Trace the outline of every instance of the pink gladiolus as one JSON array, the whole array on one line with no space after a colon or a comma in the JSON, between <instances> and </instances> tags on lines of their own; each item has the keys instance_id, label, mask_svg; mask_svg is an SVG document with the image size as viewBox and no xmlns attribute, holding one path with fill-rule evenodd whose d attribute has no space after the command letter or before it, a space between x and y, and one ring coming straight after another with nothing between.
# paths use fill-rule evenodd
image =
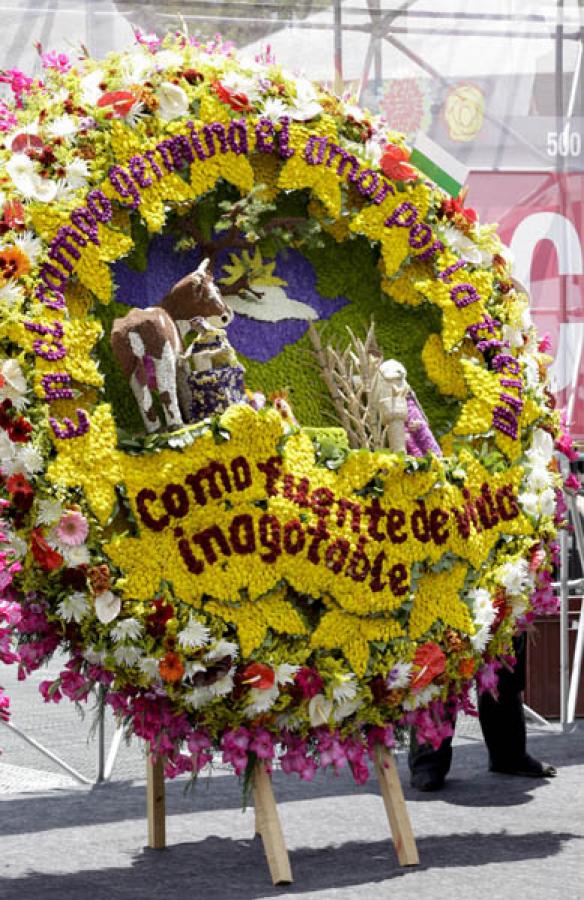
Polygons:
<instances>
[{"instance_id":1,"label":"pink gladiolus","mask_svg":"<svg viewBox=\"0 0 584 900\"><path fill-rule=\"evenodd\" d=\"M7 132L12 130L18 123L17 117L5 101L0 100L0 132Z\"/></svg>"},{"instance_id":2,"label":"pink gladiolus","mask_svg":"<svg viewBox=\"0 0 584 900\"><path fill-rule=\"evenodd\" d=\"M538 345L538 351L543 354L549 354L552 349L552 343L550 334L546 333L541 339Z\"/></svg>"},{"instance_id":3,"label":"pink gladiolus","mask_svg":"<svg viewBox=\"0 0 584 900\"><path fill-rule=\"evenodd\" d=\"M478 670L476 674L477 690L481 693L490 692L496 699L498 695L497 687L498 683L497 671L501 668L502 664L499 660L494 659L485 662Z\"/></svg>"},{"instance_id":4,"label":"pink gladiolus","mask_svg":"<svg viewBox=\"0 0 584 900\"><path fill-rule=\"evenodd\" d=\"M39 686L39 690L45 702L50 702L59 703L62 698L62 695L58 687L54 688L56 681L43 680Z\"/></svg>"},{"instance_id":5,"label":"pink gladiolus","mask_svg":"<svg viewBox=\"0 0 584 900\"><path fill-rule=\"evenodd\" d=\"M0 83L8 84L15 97L16 107L23 108L23 96L31 92L35 81L19 69L11 69L0 72Z\"/></svg>"},{"instance_id":6,"label":"pink gladiolus","mask_svg":"<svg viewBox=\"0 0 584 900\"><path fill-rule=\"evenodd\" d=\"M582 485L579 479L576 474L570 472L570 475L565 479L564 484L564 489L578 493Z\"/></svg>"},{"instance_id":7,"label":"pink gladiolus","mask_svg":"<svg viewBox=\"0 0 584 900\"><path fill-rule=\"evenodd\" d=\"M259 759L268 760L272 760L275 754L275 749L273 737L266 729L260 727L254 730L249 746L249 750L256 754Z\"/></svg>"},{"instance_id":8,"label":"pink gladiolus","mask_svg":"<svg viewBox=\"0 0 584 900\"><path fill-rule=\"evenodd\" d=\"M555 445L556 449L566 456L570 461L574 461L579 458L578 454L575 450L574 452L572 439L567 432L563 432L555 441Z\"/></svg>"}]
</instances>

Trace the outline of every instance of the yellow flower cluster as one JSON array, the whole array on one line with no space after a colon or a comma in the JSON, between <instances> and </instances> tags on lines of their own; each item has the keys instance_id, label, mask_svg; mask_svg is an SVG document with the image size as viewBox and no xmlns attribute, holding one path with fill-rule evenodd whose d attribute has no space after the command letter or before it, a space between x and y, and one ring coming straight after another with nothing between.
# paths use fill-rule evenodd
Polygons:
<instances>
[{"instance_id":1,"label":"yellow flower cluster","mask_svg":"<svg viewBox=\"0 0 584 900\"><path fill-rule=\"evenodd\" d=\"M340 610L333 610L325 613L311 639L311 647L333 650L337 649L341 650L357 677L364 677L369 660L371 641L382 641L386 643L405 634L396 619L382 618L366 618Z\"/></svg>"},{"instance_id":2,"label":"yellow flower cluster","mask_svg":"<svg viewBox=\"0 0 584 900\"><path fill-rule=\"evenodd\" d=\"M307 627L293 605L286 600L286 588L251 602L244 602L238 605L209 601L204 606L205 612L217 616L227 623L233 623L237 630L242 655L245 659L261 647L270 629L280 634L289 635L307 635Z\"/></svg>"},{"instance_id":3,"label":"yellow flower cluster","mask_svg":"<svg viewBox=\"0 0 584 900\"><path fill-rule=\"evenodd\" d=\"M459 399L465 399L469 393L466 385L459 355L456 351L449 353L445 352L444 347L439 335L432 333L425 344L422 351L422 360L429 378L438 388L441 394L453 396Z\"/></svg>"}]
</instances>

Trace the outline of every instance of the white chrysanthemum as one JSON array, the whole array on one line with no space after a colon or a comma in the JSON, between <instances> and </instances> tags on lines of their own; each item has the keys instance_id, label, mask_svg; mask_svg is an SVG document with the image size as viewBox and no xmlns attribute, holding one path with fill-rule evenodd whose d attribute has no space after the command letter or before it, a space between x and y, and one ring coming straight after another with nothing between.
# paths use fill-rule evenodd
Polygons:
<instances>
[{"instance_id":1,"label":"white chrysanthemum","mask_svg":"<svg viewBox=\"0 0 584 900\"><path fill-rule=\"evenodd\" d=\"M523 558L507 561L499 570L499 581L506 591L511 595L521 594L530 581L528 562Z\"/></svg>"},{"instance_id":2,"label":"white chrysanthemum","mask_svg":"<svg viewBox=\"0 0 584 900\"><path fill-rule=\"evenodd\" d=\"M317 95L312 83L304 79L296 79L296 96L290 108L290 112L291 118L297 121L307 121L318 116L322 113L322 105L316 100Z\"/></svg>"},{"instance_id":3,"label":"white chrysanthemum","mask_svg":"<svg viewBox=\"0 0 584 900\"><path fill-rule=\"evenodd\" d=\"M249 691L248 698L244 711L247 718L252 718L263 713L268 711L273 705L277 699L279 694L278 686L275 683L271 688L264 690L253 688Z\"/></svg>"},{"instance_id":4,"label":"white chrysanthemum","mask_svg":"<svg viewBox=\"0 0 584 900\"><path fill-rule=\"evenodd\" d=\"M209 687L203 686L193 688L190 692L185 695L184 699L186 704L196 710L200 709L212 701L214 697Z\"/></svg>"},{"instance_id":5,"label":"white chrysanthemum","mask_svg":"<svg viewBox=\"0 0 584 900\"><path fill-rule=\"evenodd\" d=\"M340 675L340 680L333 687L332 693L333 695L333 700L337 703L342 703L353 700L357 693L358 686L355 675L352 673Z\"/></svg>"},{"instance_id":6,"label":"white chrysanthemum","mask_svg":"<svg viewBox=\"0 0 584 900\"><path fill-rule=\"evenodd\" d=\"M360 698L353 698L355 699L348 700L335 707L333 713L333 721L339 722L352 715L363 705L363 700Z\"/></svg>"},{"instance_id":7,"label":"white chrysanthemum","mask_svg":"<svg viewBox=\"0 0 584 900\"><path fill-rule=\"evenodd\" d=\"M526 385L529 389L534 390L539 386L541 378L539 368L539 362L533 357L525 354L522 356L523 368L523 374L525 379Z\"/></svg>"},{"instance_id":8,"label":"white chrysanthemum","mask_svg":"<svg viewBox=\"0 0 584 900\"><path fill-rule=\"evenodd\" d=\"M36 474L42 470L44 465L44 459L40 451L30 444L28 444L21 447L18 454L19 460L24 472L28 477Z\"/></svg>"},{"instance_id":9,"label":"white chrysanthemum","mask_svg":"<svg viewBox=\"0 0 584 900\"><path fill-rule=\"evenodd\" d=\"M76 134L78 127L78 123L75 117L67 114L64 114L47 123L46 130L51 138L69 138Z\"/></svg>"},{"instance_id":10,"label":"white chrysanthemum","mask_svg":"<svg viewBox=\"0 0 584 900\"><path fill-rule=\"evenodd\" d=\"M433 684L431 684L423 689L408 696L403 703L404 709L411 711L421 707L425 706L441 692L440 686Z\"/></svg>"},{"instance_id":11,"label":"white chrysanthemum","mask_svg":"<svg viewBox=\"0 0 584 900\"><path fill-rule=\"evenodd\" d=\"M90 173L89 165L87 161L80 158L76 158L65 166L66 178L67 183L76 189L85 186Z\"/></svg>"},{"instance_id":12,"label":"white chrysanthemum","mask_svg":"<svg viewBox=\"0 0 584 900\"><path fill-rule=\"evenodd\" d=\"M157 90L156 95L159 101L159 114L162 119L168 121L179 117L185 115L188 110L189 104L187 93L181 87L170 82L163 82Z\"/></svg>"},{"instance_id":13,"label":"white chrysanthemum","mask_svg":"<svg viewBox=\"0 0 584 900\"><path fill-rule=\"evenodd\" d=\"M99 84L103 82L105 76L103 70L99 68L91 72L81 78L79 83L81 91L81 100L84 105L91 105L95 106L102 94L102 90L99 88Z\"/></svg>"},{"instance_id":14,"label":"white chrysanthemum","mask_svg":"<svg viewBox=\"0 0 584 900\"><path fill-rule=\"evenodd\" d=\"M84 565L88 565L90 562L90 554L87 546L83 544L76 546L71 546L59 543L57 548L63 557L68 566L74 568Z\"/></svg>"},{"instance_id":15,"label":"white chrysanthemum","mask_svg":"<svg viewBox=\"0 0 584 900\"><path fill-rule=\"evenodd\" d=\"M0 303L4 303L9 307L15 307L19 306L24 298L24 294L22 289L18 283L13 280L9 280L0 287Z\"/></svg>"},{"instance_id":16,"label":"white chrysanthemum","mask_svg":"<svg viewBox=\"0 0 584 900\"><path fill-rule=\"evenodd\" d=\"M327 699L324 694L317 694L309 700L308 710L310 722L313 727L317 727L327 724L331 716L333 706L332 701Z\"/></svg>"},{"instance_id":17,"label":"white chrysanthemum","mask_svg":"<svg viewBox=\"0 0 584 900\"><path fill-rule=\"evenodd\" d=\"M99 665L103 663L108 652L104 650L98 650L94 645L90 645L82 651L82 655L91 665Z\"/></svg>"},{"instance_id":18,"label":"white chrysanthemum","mask_svg":"<svg viewBox=\"0 0 584 900\"><path fill-rule=\"evenodd\" d=\"M25 153L14 153L4 167L15 187L25 198L37 200L41 202L50 202L55 198L57 191L57 186L56 182L41 177L36 170L35 163Z\"/></svg>"},{"instance_id":19,"label":"white chrysanthemum","mask_svg":"<svg viewBox=\"0 0 584 900\"><path fill-rule=\"evenodd\" d=\"M43 250L43 243L31 230L27 230L22 233L14 236L14 243L29 259L31 264L34 265Z\"/></svg>"},{"instance_id":20,"label":"white chrysanthemum","mask_svg":"<svg viewBox=\"0 0 584 900\"><path fill-rule=\"evenodd\" d=\"M300 670L300 666L283 663L276 667L275 672L275 681L277 685L291 684L293 683L295 674Z\"/></svg>"},{"instance_id":21,"label":"white chrysanthemum","mask_svg":"<svg viewBox=\"0 0 584 900\"><path fill-rule=\"evenodd\" d=\"M220 640L213 644L209 651L205 655L204 659L210 661L223 658L229 656L235 659L238 654L238 647L236 643Z\"/></svg>"},{"instance_id":22,"label":"white chrysanthemum","mask_svg":"<svg viewBox=\"0 0 584 900\"><path fill-rule=\"evenodd\" d=\"M139 661L143 654L143 651L138 647L130 645L121 645L116 647L113 653L114 658L119 665L134 666Z\"/></svg>"},{"instance_id":23,"label":"white chrysanthemum","mask_svg":"<svg viewBox=\"0 0 584 900\"><path fill-rule=\"evenodd\" d=\"M122 61L121 70L121 86L126 88L147 80L147 76L154 70L155 63L154 58L151 54L145 51L139 46L134 51L126 55Z\"/></svg>"},{"instance_id":24,"label":"white chrysanthemum","mask_svg":"<svg viewBox=\"0 0 584 900\"><path fill-rule=\"evenodd\" d=\"M90 610L88 599L86 594L81 592L74 592L62 599L56 607L61 617L67 621L74 621L79 624L88 614Z\"/></svg>"},{"instance_id":25,"label":"white chrysanthemum","mask_svg":"<svg viewBox=\"0 0 584 900\"><path fill-rule=\"evenodd\" d=\"M121 598L109 590L107 590L94 597L94 603L96 615L100 622L104 624L108 624L118 616L121 610Z\"/></svg>"},{"instance_id":26,"label":"white chrysanthemum","mask_svg":"<svg viewBox=\"0 0 584 900\"><path fill-rule=\"evenodd\" d=\"M136 619L132 617L119 622L111 630L111 636L115 641L120 643L127 640L134 641L139 640L142 634L143 628L142 624Z\"/></svg>"},{"instance_id":27,"label":"white chrysanthemum","mask_svg":"<svg viewBox=\"0 0 584 900\"><path fill-rule=\"evenodd\" d=\"M277 121L284 117L289 115L289 107L282 99L278 98L269 97L264 100L260 111L262 116L269 118L273 121Z\"/></svg>"},{"instance_id":28,"label":"white chrysanthemum","mask_svg":"<svg viewBox=\"0 0 584 900\"><path fill-rule=\"evenodd\" d=\"M412 663L397 662L392 668L388 674L386 681L387 686L392 689L402 689L408 687L411 677Z\"/></svg>"},{"instance_id":29,"label":"white chrysanthemum","mask_svg":"<svg viewBox=\"0 0 584 900\"><path fill-rule=\"evenodd\" d=\"M13 359L5 359L0 365L0 402L8 398L19 411L27 404L26 394L27 392L27 383L23 372L17 360Z\"/></svg>"},{"instance_id":30,"label":"white chrysanthemum","mask_svg":"<svg viewBox=\"0 0 584 900\"><path fill-rule=\"evenodd\" d=\"M178 641L181 647L186 648L198 648L202 647L210 641L210 630L199 621L195 617L191 615L188 624L177 635Z\"/></svg>"},{"instance_id":31,"label":"white chrysanthemum","mask_svg":"<svg viewBox=\"0 0 584 900\"><path fill-rule=\"evenodd\" d=\"M55 200L59 202L66 202L72 199L79 188L75 187L64 178L60 178L55 183Z\"/></svg>"},{"instance_id":32,"label":"white chrysanthemum","mask_svg":"<svg viewBox=\"0 0 584 900\"><path fill-rule=\"evenodd\" d=\"M157 680L159 677L159 660L152 657L144 657L139 660L138 667L149 680Z\"/></svg>"},{"instance_id":33,"label":"white chrysanthemum","mask_svg":"<svg viewBox=\"0 0 584 900\"><path fill-rule=\"evenodd\" d=\"M61 518L63 514L63 506L59 501L51 499L41 499L38 503L37 510L36 525L45 525L49 526L57 523Z\"/></svg>"}]
</instances>

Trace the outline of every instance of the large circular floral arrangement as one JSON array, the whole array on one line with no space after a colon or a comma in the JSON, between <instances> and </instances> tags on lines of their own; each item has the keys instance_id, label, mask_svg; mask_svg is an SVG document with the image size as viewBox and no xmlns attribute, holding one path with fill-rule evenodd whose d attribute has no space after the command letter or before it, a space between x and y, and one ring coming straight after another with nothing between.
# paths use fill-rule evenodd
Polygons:
<instances>
[{"instance_id":1,"label":"large circular floral arrangement","mask_svg":"<svg viewBox=\"0 0 584 900\"><path fill-rule=\"evenodd\" d=\"M256 760L280 756L282 768L310 779L318 767L350 765L357 782L368 778L368 756L378 742L391 747L397 730L414 723L421 739L438 743L451 727L446 713L468 706L472 678L490 690L515 630L552 602L549 591L558 486L552 458L554 443L569 451L545 386L546 355L527 319L527 299L512 279L508 258L492 227L480 225L473 211L444 194L408 163L408 147L378 119L264 59L245 63L220 40L206 45L179 34L160 40L139 35L135 48L99 60L44 53L42 82L12 71L1 77L13 87L15 102L0 107L0 313L0 459L2 508L1 657L28 675L60 647L70 658L58 680L40 685L45 700L85 700L93 688L166 762L167 775L200 770L218 748L239 774ZM149 305L208 248L217 278L228 294L242 284L270 287L271 319L239 307L231 338L245 359L249 392L288 386L301 423L322 426L322 405L306 362L308 320L325 319L334 336L374 314L382 352L403 361L444 453L349 450L336 432L294 426L274 404L232 406L221 416L157 438L136 438L137 409L109 352L108 330L123 304ZM231 245L220 237L228 226L239 236Z\"/></svg>"}]
</instances>

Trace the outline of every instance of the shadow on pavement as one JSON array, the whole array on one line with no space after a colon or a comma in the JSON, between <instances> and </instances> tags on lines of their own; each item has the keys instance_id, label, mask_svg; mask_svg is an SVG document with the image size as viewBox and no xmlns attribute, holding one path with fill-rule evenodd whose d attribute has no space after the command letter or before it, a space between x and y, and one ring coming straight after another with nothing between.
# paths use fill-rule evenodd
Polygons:
<instances>
[{"instance_id":1,"label":"shadow on pavement","mask_svg":"<svg viewBox=\"0 0 584 900\"><path fill-rule=\"evenodd\" d=\"M72 900L89 897L93 900L133 900L140 897L165 897L198 896L210 900L249 900L315 891L337 891L344 887L385 882L431 868L461 868L492 863L526 861L553 857L561 851L564 844L578 837L572 833L536 832L519 835L501 831L492 833L479 832L422 838L417 842L422 865L409 869L399 868L388 839L377 842L352 842L325 848L300 848L290 853L295 884L272 888L259 837L252 841L236 840L211 836L202 841L175 845L164 851L145 850L134 857L131 868L111 868L59 874L35 873L9 880L0 879L0 897L21 898L28 900ZM9 887L10 894L3 894L3 887Z\"/></svg>"}]
</instances>

